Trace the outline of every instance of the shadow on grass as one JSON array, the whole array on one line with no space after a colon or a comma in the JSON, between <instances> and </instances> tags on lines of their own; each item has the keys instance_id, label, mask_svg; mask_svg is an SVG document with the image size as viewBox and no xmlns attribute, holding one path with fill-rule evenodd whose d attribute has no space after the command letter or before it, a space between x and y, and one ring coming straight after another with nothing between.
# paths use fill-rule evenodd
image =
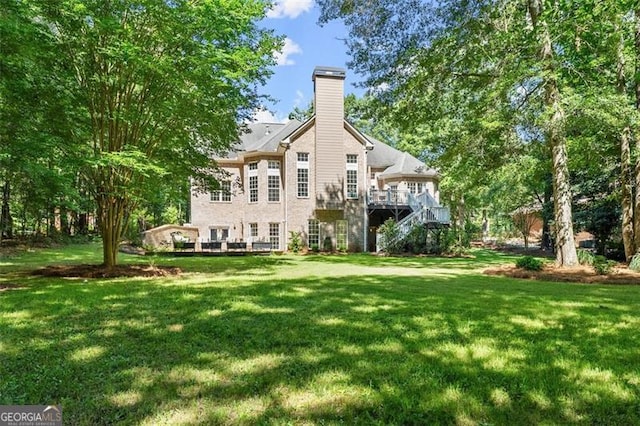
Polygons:
<instances>
[{"instance_id":1,"label":"shadow on grass","mask_svg":"<svg viewBox=\"0 0 640 426\"><path fill-rule=\"evenodd\" d=\"M637 326L640 320L635 308L640 298L632 289L543 284L466 275L451 277L365 275L324 278L301 278L228 285L209 276L210 285L188 286L169 280L94 281L89 283L52 280L0 295L1 365L0 404L61 403L68 424L282 423L329 422L396 424L453 423L614 423L631 424L640 422Z\"/></svg>"}]
</instances>

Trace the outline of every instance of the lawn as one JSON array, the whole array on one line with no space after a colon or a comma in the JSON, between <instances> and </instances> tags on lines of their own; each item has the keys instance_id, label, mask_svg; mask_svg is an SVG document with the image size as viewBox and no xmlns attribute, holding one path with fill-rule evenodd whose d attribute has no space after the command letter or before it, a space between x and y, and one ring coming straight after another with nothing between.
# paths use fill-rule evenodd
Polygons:
<instances>
[{"instance_id":1,"label":"lawn","mask_svg":"<svg viewBox=\"0 0 640 426\"><path fill-rule=\"evenodd\" d=\"M0 283L22 286L0 292L0 404L62 404L65 424L335 424L536 424L541 423L640 424L640 287L548 283L481 275L484 267L514 260L490 251L475 251L475 259L383 258L368 255L231 257L227 258L140 258L122 255L122 262L149 262L180 266L184 272L180 277L101 279L54 279L27 275L28 271L45 264L98 262L101 251L95 244L47 250L0 258Z\"/></svg>"}]
</instances>

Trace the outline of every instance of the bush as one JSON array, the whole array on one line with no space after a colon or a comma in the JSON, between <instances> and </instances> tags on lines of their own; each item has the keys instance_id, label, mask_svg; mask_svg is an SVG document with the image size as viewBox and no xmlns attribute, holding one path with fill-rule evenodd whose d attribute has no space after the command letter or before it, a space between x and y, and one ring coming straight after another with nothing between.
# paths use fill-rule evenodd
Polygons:
<instances>
[{"instance_id":1,"label":"bush","mask_svg":"<svg viewBox=\"0 0 640 426\"><path fill-rule=\"evenodd\" d=\"M595 255L589 250L582 249L578 249L577 252L577 257L580 264L583 265L592 266L594 263L595 259Z\"/></svg>"},{"instance_id":2,"label":"bush","mask_svg":"<svg viewBox=\"0 0 640 426\"><path fill-rule=\"evenodd\" d=\"M289 233L290 235L288 247L288 250L292 252L297 254L301 251L303 247L302 238L301 232L291 231Z\"/></svg>"},{"instance_id":3,"label":"bush","mask_svg":"<svg viewBox=\"0 0 640 426\"><path fill-rule=\"evenodd\" d=\"M330 236L329 238L328 236L324 238L323 243L323 251L328 252L334 251L333 250L333 246Z\"/></svg>"},{"instance_id":4,"label":"bush","mask_svg":"<svg viewBox=\"0 0 640 426\"><path fill-rule=\"evenodd\" d=\"M616 263L616 262L608 259L603 256L595 256L593 265L592 265L595 271L598 275L607 275L611 272L613 267Z\"/></svg>"},{"instance_id":5,"label":"bush","mask_svg":"<svg viewBox=\"0 0 640 426\"><path fill-rule=\"evenodd\" d=\"M538 271L542 270L543 266L543 262L540 260L531 256L524 256L516 261L516 267L527 270L532 271Z\"/></svg>"},{"instance_id":6,"label":"bush","mask_svg":"<svg viewBox=\"0 0 640 426\"><path fill-rule=\"evenodd\" d=\"M412 228L410 232L405 239L406 243L405 247L406 251L410 252L414 254L418 254L427 253L429 249L428 246L429 235L428 231L425 226L421 224L417 224Z\"/></svg>"},{"instance_id":7,"label":"bush","mask_svg":"<svg viewBox=\"0 0 640 426\"><path fill-rule=\"evenodd\" d=\"M383 225L381 225L378 231L380 236L379 244L382 251L392 254L401 252L403 245L403 241L394 241L395 237L399 234L399 230L398 226L395 220L391 219L386 220Z\"/></svg>"},{"instance_id":8,"label":"bush","mask_svg":"<svg viewBox=\"0 0 640 426\"><path fill-rule=\"evenodd\" d=\"M628 268L634 271L640 271L640 254L635 254L632 258L630 263Z\"/></svg>"}]
</instances>

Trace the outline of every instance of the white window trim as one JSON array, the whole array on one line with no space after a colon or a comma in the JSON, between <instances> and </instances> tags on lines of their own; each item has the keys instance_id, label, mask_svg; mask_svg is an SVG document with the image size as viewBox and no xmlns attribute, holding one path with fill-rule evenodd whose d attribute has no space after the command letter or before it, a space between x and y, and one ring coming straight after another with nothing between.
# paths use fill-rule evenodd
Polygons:
<instances>
[{"instance_id":1,"label":"white window trim","mask_svg":"<svg viewBox=\"0 0 640 426\"><path fill-rule=\"evenodd\" d=\"M232 203L232 198L233 194L231 192L231 181L228 180L224 181L220 181L220 189L214 190L211 191L209 201L212 203L224 204L228 204ZM228 200L224 200L222 197L226 195L230 196ZM224 189L221 185L226 184L228 185L228 189ZM214 199L214 196L216 196L217 199Z\"/></svg>"},{"instance_id":2,"label":"white window trim","mask_svg":"<svg viewBox=\"0 0 640 426\"><path fill-rule=\"evenodd\" d=\"M346 168L347 172L345 176L345 199L356 200L359 198L359 190L358 161L358 156L355 154L347 154L346 163ZM356 182L355 185L356 189L355 192L355 196L350 195L349 190L349 184L347 175L349 171L355 171ZM355 158L356 162L350 162L349 160Z\"/></svg>"},{"instance_id":3,"label":"white window trim","mask_svg":"<svg viewBox=\"0 0 640 426\"><path fill-rule=\"evenodd\" d=\"M297 160L296 165L296 197L302 199L306 199L310 198L310 170L309 153L297 153L300 154L306 154L308 160L304 161ZM307 183L306 181L307 189L307 196L300 195L299 188L298 171L301 169L307 169Z\"/></svg>"},{"instance_id":4,"label":"white window trim","mask_svg":"<svg viewBox=\"0 0 640 426\"><path fill-rule=\"evenodd\" d=\"M247 202L250 204L254 204L258 203L260 198L259 195L259 187L258 166L258 162L252 162L248 164L248 174L247 172L248 180L248 185ZM251 200L251 180L252 176L256 178L256 200L254 201ZM255 165L255 168L252 168L252 165Z\"/></svg>"},{"instance_id":5,"label":"white window trim","mask_svg":"<svg viewBox=\"0 0 640 426\"><path fill-rule=\"evenodd\" d=\"M280 173L280 169L281 165L279 160L268 160L267 177L267 202L276 204L281 203L282 197L282 181ZM276 201L269 199L271 189L270 187L269 176L278 176L278 200ZM277 168L270 166L277 164Z\"/></svg>"}]
</instances>

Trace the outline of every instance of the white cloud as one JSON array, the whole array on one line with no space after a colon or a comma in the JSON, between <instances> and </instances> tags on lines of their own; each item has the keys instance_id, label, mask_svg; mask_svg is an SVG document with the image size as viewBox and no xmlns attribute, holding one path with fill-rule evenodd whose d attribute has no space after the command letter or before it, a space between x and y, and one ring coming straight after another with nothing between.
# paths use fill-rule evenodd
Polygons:
<instances>
[{"instance_id":1,"label":"white cloud","mask_svg":"<svg viewBox=\"0 0 640 426\"><path fill-rule=\"evenodd\" d=\"M252 122L261 123L285 123L289 121L287 117L280 118L275 114L265 108L260 108L255 110L252 118Z\"/></svg>"},{"instance_id":2,"label":"white cloud","mask_svg":"<svg viewBox=\"0 0 640 426\"><path fill-rule=\"evenodd\" d=\"M277 65L281 66L294 65L295 61L292 59L290 59L290 56L296 54L301 54L302 50L300 46L292 40L287 37L284 41L284 44L280 52L276 52L274 56L276 60Z\"/></svg>"},{"instance_id":3,"label":"white cloud","mask_svg":"<svg viewBox=\"0 0 640 426\"><path fill-rule=\"evenodd\" d=\"M287 17L292 19L297 17L301 14L307 12L314 6L314 0L277 0L272 9L267 12L267 18L282 18Z\"/></svg>"},{"instance_id":4,"label":"white cloud","mask_svg":"<svg viewBox=\"0 0 640 426\"><path fill-rule=\"evenodd\" d=\"M305 97L303 92L299 89L297 89L296 92L296 98L294 99L293 106L295 107L299 107L301 106L303 102Z\"/></svg>"}]
</instances>

